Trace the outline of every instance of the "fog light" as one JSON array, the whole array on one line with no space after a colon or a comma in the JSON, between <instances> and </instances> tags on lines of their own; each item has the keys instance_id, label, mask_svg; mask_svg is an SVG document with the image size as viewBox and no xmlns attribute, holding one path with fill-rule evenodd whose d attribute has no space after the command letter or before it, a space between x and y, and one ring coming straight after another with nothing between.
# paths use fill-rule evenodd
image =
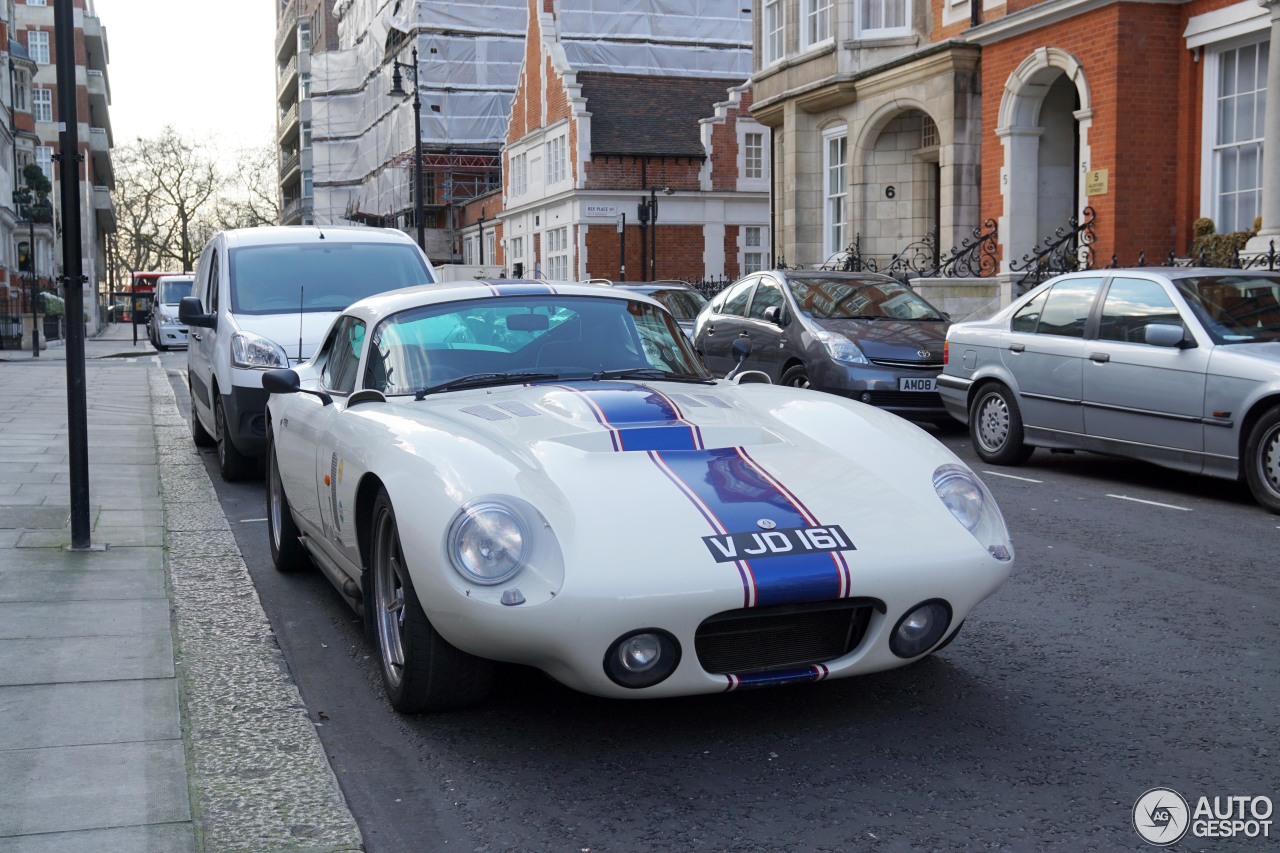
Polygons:
<instances>
[{"instance_id":1,"label":"fog light","mask_svg":"<svg viewBox=\"0 0 1280 853\"><path fill-rule=\"evenodd\" d=\"M859 398L861 402L866 403L870 403L872 399L871 392L865 391L860 394Z\"/></svg>"},{"instance_id":2,"label":"fog light","mask_svg":"<svg viewBox=\"0 0 1280 853\"><path fill-rule=\"evenodd\" d=\"M629 688L640 688L652 686L664 680L675 670L680 658L680 648L674 637L665 631L650 628L630 632L622 636L611 645L605 657L604 668L610 679L621 686Z\"/></svg>"},{"instance_id":3,"label":"fog light","mask_svg":"<svg viewBox=\"0 0 1280 853\"><path fill-rule=\"evenodd\" d=\"M931 600L918 605L906 613L895 626L890 638L890 650L897 656L903 658L914 658L928 651L944 636L951 622L951 610L949 605L941 600Z\"/></svg>"}]
</instances>

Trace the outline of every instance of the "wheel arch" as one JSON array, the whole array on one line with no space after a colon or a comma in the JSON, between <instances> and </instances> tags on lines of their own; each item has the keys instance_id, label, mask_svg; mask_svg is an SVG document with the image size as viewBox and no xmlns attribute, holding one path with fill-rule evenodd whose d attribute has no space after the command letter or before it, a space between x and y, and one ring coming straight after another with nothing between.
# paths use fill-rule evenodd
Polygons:
<instances>
[{"instance_id":1,"label":"wheel arch","mask_svg":"<svg viewBox=\"0 0 1280 853\"><path fill-rule=\"evenodd\" d=\"M370 531L374 505L379 493L386 488L381 478L370 471L362 477L357 487L355 496L356 512L356 528L357 546L363 572L368 570L371 557Z\"/></svg>"},{"instance_id":2,"label":"wheel arch","mask_svg":"<svg viewBox=\"0 0 1280 853\"><path fill-rule=\"evenodd\" d=\"M1246 451L1250 436L1257 422L1267 413L1280 405L1280 391L1275 391L1255 401L1241 419L1237 440L1237 479L1245 477Z\"/></svg>"}]
</instances>

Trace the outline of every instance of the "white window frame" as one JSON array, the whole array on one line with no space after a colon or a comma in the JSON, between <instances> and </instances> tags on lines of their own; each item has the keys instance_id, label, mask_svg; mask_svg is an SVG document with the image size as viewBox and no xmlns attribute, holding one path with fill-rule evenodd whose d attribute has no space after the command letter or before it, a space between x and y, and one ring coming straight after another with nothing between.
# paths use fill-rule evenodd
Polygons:
<instances>
[{"instance_id":1,"label":"white window frame","mask_svg":"<svg viewBox=\"0 0 1280 853\"><path fill-rule=\"evenodd\" d=\"M32 91L32 114L36 122L53 122L53 111L52 90L44 87L35 87Z\"/></svg>"},{"instance_id":2,"label":"white window frame","mask_svg":"<svg viewBox=\"0 0 1280 853\"><path fill-rule=\"evenodd\" d=\"M310 51L313 44L310 21L304 21L299 23L297 34L297 48L300 52L305 51Z\"/></svg>"},{"instance_id":3,"label":"white window frame","mask_svg":"<svg viewBox=\"0 0 1280 853\"><path fill-rule=\"evenodd\" d=\"M300 149L304 150L312 148L312 124L310 120L300 122Z\"/></svg>"},{"instance_id":4,"label":"white window frame","mask_svg":"<svg viewBox=\"0 0 1280 853\"><path fill-rule=\"evenodd\" d=\"M551 280L568 280L569 264L569 252L568 225L546 230L544 238L546 264L543 270L544 276Z\"/></svg>"},{"instance_id":5,"label":"white window frame","mask_svg":"<svg viewBox=\"0 0 1280 853\"><path fill-rule=\"evenodd\" d=\"M855 16L856 38L885 38L911 34L913 10L911 0L855 0ZM893 24L888 22L891 16L896 17L900 14L901 23Z\"/></svg>"},{"instance_id":6,"label":"white window frame","mask_svg":"<svg viewBox=\"0 0 1280 853\"><path fill-rule=\"evenodd\" d=\"M28 93L29 87L27 74L23 71L15 69L13 76L14 86L14 109L23 112L29 112L28 103Z\"/></svg>"},{"instance_id":7,"label":"white window frame","mask_svg":"<svg viewBox=\"0 0 1280 853\"><path fill-rule=\"evenodd\" d=\"M314 187L312 170L303 170L301 176L301 198L312 198L314 194Z\"/></svg>"},{"instance_id":8,"label":"white window frame","mask_svg":"<svg viewBox=\"0 0 1280 853\"><path fill-rule=\"evenodd\" d=\"M494 228L484 234L484 251L482 255L482 259L487 258L490 265L496 263L497 253L497 246L495 230Z\"/></svg>"},{"instance_id":9,"label":"white window frame","mask_svg":"<svg viewBox=\"0 0 1280 853\"><path fill-rule=\"evenodd\" d=\"M26 0L26 6L40 6L42 7L47 6L47 0Z\"/></svg>"},{"instance_id":10,"label":"white window frame","mask_svg":"<svg viewBox=\"0 0 1280 853\"><path fill-rule=\"evenodd\" d=\"M510 160L511 167L510 194L512 198L517 198L527 194L527 155L524 151L511 155Z\"/></svg>"},{"instance_id":11,"label":"white window frame","mask_svg":"<svg viewBox=\"0 0 1280 853\"><path fill-rule=\"evenodd\" d=\"M27 30L27 52L32 60L41 65L46 65L50 64L49 32L40 30Z\"/></svg>"},{"instance_id":12,"label":"white window frame","mask_svg":"<svg viewBox=\"0 0 1280 853\"><path fill-rule=\"evenodd\" d=\"M785 54L785 9L783 0L763 0L762 7L761 49L762 67L767 67L781 61Z\"/></svg>"},{"instance_id":13,"label":"white window frame","mask_svg":"<svg viewBox=\"0 0 1280 853\"><path fill-rule=\"evenodd\" d=\"M39 166L47 179L52 183L53 179L52 159L53 149L51 146L37 146L35 150L35 161Z\"/></svg>"},{"instance_id":14,"label":"white window frame","mask_svg":"<svg viewBox=\"0 0 1280 853\"><path fill-rule=\"evenodd\" d=\"M848 238L849 174L848 133L844 125L823 132L823 169L821 174L823 203L822 226L824 259L847 248L850 242ZM833 154L839 154L839 162L834 162Z\"/></svg>"},{"instance_id":15,"label":"white window frame","mask_svg":"<svg viewBox=\"0 0 1280 853\"><path fill-rule=\"evenodd\" d=\"M548 140L545 144L546 181L548 187L563 182L567 176L566 162L567 158L567 142L566 135L562 134Z\"/></svg>"},{"instance_id":16,"label":"white window frame","mask_svg":"<svg viewBox=\"0 0 1280 853\"><path fill-rule=\"evenodd\" d=\"M311 98L312 84L312 78L310 72L302 72L299 76L299 100L306 100Z\"/></svg>"},{"instance_id":17,"label":"white window frame","mask_svg":"<svg viewBox=\"0 0 1280 853\"><path fill-rule=\"evenodd\" d=\"M741 275L745 276L749 274L763 271L765 266L765 255L764 251L767 230L766 226L743 226L741 230L742 236L742 250L740 262Z\"/></svg>"},{"instance_id":18,"label":"white window frame","mask_svg":"<svg viewBox=\"0 0 1280 853\"><path fill-rule=\"evenodd\" d=\"M1238 229L1247 230L1252 227L1252 220L1261 212L1262 160L1264 153L1262 136L1225 144L1219 143L1220 103L1219 93L1221 88L1223 59L1227 53L1237 53L1242 48L1252 46L1268 46L1268 64L1278 58L1269 56L1269 33L1264 30L1253 34L1214 45L1205 52L1206 67L1202 103L1203 107L1202 128L1202 215L1212 219L1218 232L1223 233ZM1223 215L1223 195L1220 178L1220 158L1225 150L1235 150L1256 144L1258 153L1256 186L1249 191L1257 191L1257 205L1253 216L1248 222L1229 223ZM1254 91L1255 99L1266 98L1266 77L1262 75L1261 89Z\"/></svg>"},{"instance_id":19,"label":"white window frame","mask_svg":"<svg viewBox=\"0 0 1280 853\"><path fill-rule=\"evenodd\" d=\"M508 246L508 267L513 267L515 263L523 261L524 257L523 247L524 241L522 236L510 237L507 242Z\"/></svg>"},{"instance_id":20,"label":"white window frame","mask_svg":"<svg viewBox=\"0 0 1280 853\"><path fill-rule=\"evenodd\" d=\"M765 176L765 134L761 131L749 131L744 134L743 148L744 158L743 179L748 180L763 180ZM753 138L757 141L757 145L752 145Z\"/></svg>"},{"instance_id":21,"label":"white window frame","mask_svg":"<svg viewBox=\"0 0 1280 853\"><path fill-rule=\"evenodd\" d=\"M469 235L464 238L463 245L463 265L474 265L476 262L476 250L478 243L476 235Z\"/></svg>"},{"instance_id":22,"label":"white window frame","mask_svg":"<svg viewBox=\"0 0 1280 853\"><path fill-rule=\"evenodd\" d=\"M834 0L802 0L801 17L801 49L807 49L833 42L833 28Z\"/></svg>"}]
</instances>

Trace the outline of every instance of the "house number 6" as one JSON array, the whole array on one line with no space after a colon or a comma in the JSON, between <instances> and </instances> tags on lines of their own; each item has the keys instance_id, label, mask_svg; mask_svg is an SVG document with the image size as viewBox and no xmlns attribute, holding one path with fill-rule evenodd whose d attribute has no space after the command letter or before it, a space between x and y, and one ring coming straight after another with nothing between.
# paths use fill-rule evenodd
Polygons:
<instances>
[{"instance_id":1,"label":"house number 6","mask_svg":"<svg viewBox=\"0 0 1280 853\"><path fill-rule=\"evenodd\" d=\"M887 198L892 199L896 197L896 191L894 186L891 185L886 187L885 194Z\"/></svg>"}]
</instances>

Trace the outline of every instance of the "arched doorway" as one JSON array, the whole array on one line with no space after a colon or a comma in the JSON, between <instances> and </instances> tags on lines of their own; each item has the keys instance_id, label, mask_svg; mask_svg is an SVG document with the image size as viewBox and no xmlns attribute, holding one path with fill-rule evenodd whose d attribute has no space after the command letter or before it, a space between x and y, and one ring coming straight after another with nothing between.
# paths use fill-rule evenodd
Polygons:
<instances>
[{"instance_id":1,"label":"arched doorway","mask_svg":"<svg viewBox=\"0 0 1280 853\"><path fill-rule=\"evenodd\" d=\"M854 185L854 197L860 202L854 228L861 236L861 250L864 255L887 259L929 235L937 235L940 223L941 183L939 132L934 119L920 109L905 109L871 123L861 144L860 169Z\"/></svg>"}]
</instances>

